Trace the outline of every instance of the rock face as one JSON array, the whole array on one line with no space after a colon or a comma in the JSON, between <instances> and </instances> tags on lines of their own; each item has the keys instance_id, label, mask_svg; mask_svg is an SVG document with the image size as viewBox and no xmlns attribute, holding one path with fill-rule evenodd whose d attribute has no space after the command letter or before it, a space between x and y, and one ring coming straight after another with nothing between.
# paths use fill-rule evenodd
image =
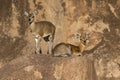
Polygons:
<instances>
[{"instance_id":1,"label":"rock face","mask_svg":"<svg viewBox=\"0 0 120 80\"><path fill-rule=\"evenodd\" d=\"M31 55L29 56L22 56L19 58L13 60L8 64L4 66L4 67L0 69L0 72L2 72L5 74L0 74L0 80L97 80L97 78L94 66L94 62L90 58L86 56L82 57L67 57L61 58L57 57L53 57L46 55Z\"/></svg>"},{"instance_id":2,"label":"rock face","mask_svg":"<svg viewBox=\"0 0 120 80\"><path fill-rule=\"evenodd\" d=\"M16 79L25 80L120 80L120 0L24 0L20 1L16 0L0 0L0 17L0 29L0 80L12 80ZM74 38L74 34L79 33L90 33L91 37L89 43L86 48L84 52L85 55L82 57L75 57L57 58L46 55L47 47L46 43L42 40L42 48L44 55L35 55L34 52L34 40L32 35L29 30L28 25L28 21L25 16L24 13L25 11L30 12L32 12L35 8L36 3L37 5L39 14L37 15L35 20L38 21L42 21L44 20L52 22L56 27L56 31L55 35L54 46L59 43L61 42L65 42L77 45L78 41Z\"/></svg>"}]
</instances>

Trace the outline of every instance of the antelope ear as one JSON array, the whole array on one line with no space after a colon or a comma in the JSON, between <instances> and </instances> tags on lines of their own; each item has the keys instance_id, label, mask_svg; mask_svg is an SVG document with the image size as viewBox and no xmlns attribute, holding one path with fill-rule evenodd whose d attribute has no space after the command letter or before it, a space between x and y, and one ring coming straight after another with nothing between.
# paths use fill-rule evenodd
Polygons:
<instances>
[{"instance_id":1,"label":"antelope ear","mask_svg":"<svg viewBox=\"0 0 120 80\"><path fill-rule=\"evenodd\" d=\"M88 39L92 36L90 34L86 34L86 38Z\"/></svg>"},{"instance_id":2,"label":"antelope ear","mask_svg":"<svg viewBox=\"0 0 120 80\"><path fill-rule=\"evenodd\" d=\"M38 13L39 12L35 9L33 12L33 14L35 17Z\"/></svg>"},{"instance_id":3,"label":"antelope ear","mask_svg":"<svg viewBox=\"0 0 120 80\"><path fill-rule=\"evenodd\" d=\"M79 33L75 34L75 38L78 39L80 39L81 35L82 34L77 34Z\"/></svg>"},{"instance_id":4,"label":"antelope ear","mask_svg":"<svg viewBox=\"0 0 120 80\"><path fill-rule=\"evenodd\" d=\"M25 11L24 13L26 17L27 16L28 18L29 14L29 13Z\"/></svg>"}]
</instances>

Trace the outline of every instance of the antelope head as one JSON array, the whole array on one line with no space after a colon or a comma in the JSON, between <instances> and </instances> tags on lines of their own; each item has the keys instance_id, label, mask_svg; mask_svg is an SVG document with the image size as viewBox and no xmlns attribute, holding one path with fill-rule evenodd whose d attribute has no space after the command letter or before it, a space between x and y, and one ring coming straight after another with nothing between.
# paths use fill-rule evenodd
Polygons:
<instances>
[{"instance_id":1,"label":"antelope head","mask_svg":"<svg viewBox=\"0 0 120 80\"><path fill-rule=\"evenodd\" d=\"M76 38L79 39L82 44L87 45L89 41L90 35L91 34L86 34L85 32L85 35L77 34L76 33Z\"/></svg>"},{"instance_id":2,"label":"antelope head","mask_svg":"<svg viewBox=\"0 0 120 80\"><path fill-rule=\"evenodd\" d=\"M29 13L25 11L25 13L24 13L28 19L30 25L32 22L33 22L35 17L38 13L39 12L35 9L32 13Z\"/></svg>"}]
</instances>

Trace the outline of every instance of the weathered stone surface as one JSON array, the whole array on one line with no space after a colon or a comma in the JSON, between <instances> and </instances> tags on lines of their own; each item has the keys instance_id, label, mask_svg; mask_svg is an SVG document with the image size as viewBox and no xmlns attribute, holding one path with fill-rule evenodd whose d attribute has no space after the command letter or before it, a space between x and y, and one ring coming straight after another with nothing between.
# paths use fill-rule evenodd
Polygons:
<instances>
[{"instance_id":1,"label":"weathered stone surface","mask_svg":"<svg viewBox=\"0 0 120 80\"><path fill-rule=\"evenodd\" d=\"M120 0L20 0L22 1L16 0L0 0L0 36L0 78L4 80L8 79L9 80L18 79L27 80L25 79L32 80L38 79L45 80L98 80L120 80ZM35 7L35 3L40 3L39 6L39 14L36 18L36 21L40 21L44 20L51 21L56 27L56 32L55 36L54 45L55 45L61 42L65 42L77 45L77 41L73 36L74 34L79 33L90 33L91 35L90 41L86 48L85 52L83 53L87 54L84 57L76 58L71 57L67 58L54 58L49 56L41 55L33 55L34 53L34 40L31 33L30 33L27 20L23 13L26 11L31 12L33 11ZM46 44L43 40L42 43L43 47L42 47L44 54L46 54L47 48ZM12 71L14 72L12 75Z\"/></svg>"},{"instance_id":2,"label":"weathered stone surface","mask_svg":"<svg viewBox=\"0 0 120 80\"><path fill-rule=\"evenodd\" d=\"M13 60L7 64L0 68L0 72L1 72L0 76L0 80L97 80L97 77L94 66L94 61L89 58L89 56L79 57L62 57L64 58L57 57L53 57L46 55L37 55L33 54L35 55L24 56L20 56L22 57ZM5 74L2 74L3 73Z\"/></svg>"}]
</instances>

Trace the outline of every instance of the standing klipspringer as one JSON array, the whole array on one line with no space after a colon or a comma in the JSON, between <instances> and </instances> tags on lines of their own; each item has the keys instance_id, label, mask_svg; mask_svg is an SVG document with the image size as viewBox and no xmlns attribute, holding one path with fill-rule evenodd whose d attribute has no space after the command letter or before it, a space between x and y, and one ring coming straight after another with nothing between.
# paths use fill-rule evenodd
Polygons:
<instances>
[{"instance_id":1,"label":"standing klipspringer","mask_svg":"<svg viewBox=\"0 0 120 80\"><path fill-rule=\"evenodd\" d=\"M36 9L31 13L30 14L27 12L25 12L25 14L27 17L29 21L29 26L31 30L32 35L33 34L35 41L35 47L36 45L35 49L36 47L35 53L40 53L38 52L42 53L41 48L41 44L40 46L41 39L44 39L46 43L47 41L48 43L48 53L50 53L51 55L53 40L54 40L55 30L55 28L56 30L55 25L54 26L51 22L47 21L41 21L35 22L34 20L35 16L39 13L38 12Z\"/></svg>"}]
</instances>

